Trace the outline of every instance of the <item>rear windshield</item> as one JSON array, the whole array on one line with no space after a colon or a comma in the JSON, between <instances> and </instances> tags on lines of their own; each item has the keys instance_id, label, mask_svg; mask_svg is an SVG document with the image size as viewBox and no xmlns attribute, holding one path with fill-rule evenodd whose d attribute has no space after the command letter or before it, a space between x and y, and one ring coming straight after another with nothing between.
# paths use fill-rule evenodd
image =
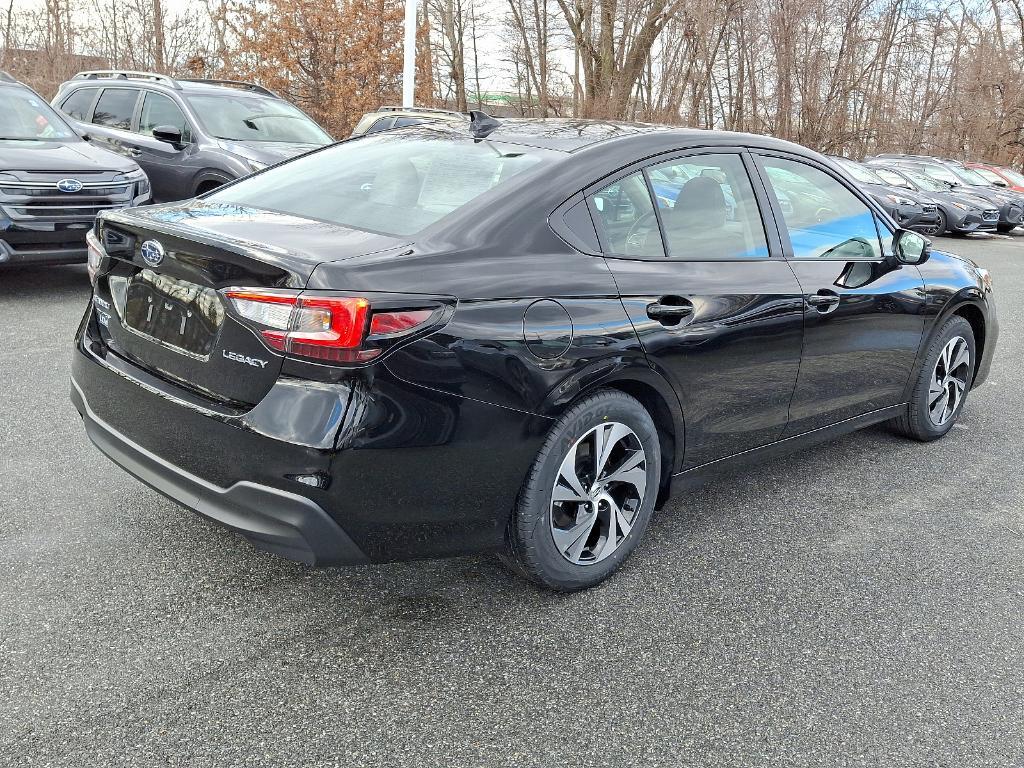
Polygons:
<instances>
[{"instance_id":1,"label":"rear windshield","mask_svg":"<svg viewBox=\"0 0 1024 768\"><path fill-rule=\"evenodd\" d=\"M560 153L551 151L470 139L424 129L408 129L395 133L383 133L356 139L301 157L238 182L209 196L211 201L265 209L390 235L406 236L417 233L519 173L548 162Z\"/></svg>"}]
</instances>

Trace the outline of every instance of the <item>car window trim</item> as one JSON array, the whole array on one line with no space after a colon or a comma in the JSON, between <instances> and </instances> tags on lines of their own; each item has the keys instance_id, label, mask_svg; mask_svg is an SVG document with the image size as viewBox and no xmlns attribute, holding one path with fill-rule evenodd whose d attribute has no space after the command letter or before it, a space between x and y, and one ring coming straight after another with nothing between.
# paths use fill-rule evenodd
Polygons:
<instances>
[{"instance_id":1,"label":"car window trim","mask_svg":"<svg viewBox=\"0 0 1024 768\"><path fill-rule=\"evenodd\" d=\"M547 219L548 226L556 235L576 251L591 256L599 257L603 255L598 229L594 221L587 197L584 192L577 192L552 210ZM582 203L588 215L597 243L597 250L593 250L582 241L581 236L572 229L565 221L564 217L571 209Z\"/></svg>"},{"instance_id":2,"label":"car window trim","mask_svg":"<svg viewBox=\"0 0 1024 768\"><path fill-rule=\"evenodd\" d=\"M899 228L889 217L882 207L866 193L851 184L827 164L801 154L769 149L757 148L750 150L751 158L766 192L772 192L768 196L779 234L782 240L784 258L793 261L850 261L847 257L835 257L797 258L794 254L788 228L767 174L767 170L761 159L765 157L774 157L804 164L823 172L850 192L867 207L873 216L881 256L876 259L860 259L856 261L867 263L880 263L886 260L887 252L884 245L887 238L883 238L879 225L885 226L891 238Z\"/></svg>"},{"instance_id":3,"label":"car window trim","mask_svg":"<svg viewBox=\"0 0 1024 768\"><path fill-rule=\"evenodd\" d=\"M585 187L582 191L592 218L595 214L591 202L593 194L638 170L643 170L648 186L648 195L652 194L646 168L667 163L678 158L718 154L736 154L740 156L753 190L768 247L768 257L738 257L726 259L699 259L668 256L656 201L656 197L652 196L665 255L660 257L650 257L610 253L601 233L600 227L595 226L602 251L601 256L605 258L639 261L658 261L725 263L736 262L760 262L784 258L783 243L777 231L777 221L769 222L768 217L774 217L775 210L768 206L768 195L762 187L762 183L750 156L750 148L742 145L728 145L704 144L699 146L670 150L640 159L609 174Z\"/></svg>"}]
</instances>

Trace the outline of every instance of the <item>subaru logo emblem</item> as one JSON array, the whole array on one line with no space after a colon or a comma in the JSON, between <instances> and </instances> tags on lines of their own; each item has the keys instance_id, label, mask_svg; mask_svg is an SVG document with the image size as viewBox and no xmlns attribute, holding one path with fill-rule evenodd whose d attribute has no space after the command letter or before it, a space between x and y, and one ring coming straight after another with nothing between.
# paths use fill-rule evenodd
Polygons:
<instances>
[{"instance_id":1,"label":"subaru logo emblem","mask_svg":"<svg viewBox=\"0 0 1024 768\"><path fill-rule=\"evenodd\" d=\"M82 182L76 179L70 178L66 178L58 181L56 187L57 185L58 190L67 193L75 193L80 191L84 188Z\"/></svg>"},{"instance_id":2,"label":"subaru logo emblem","mask_svg":"<svg viewBox=\"0 0 1024 768\"><path fill-rule=\"evenodd\" d=\"M142 243L141 250L142 259L150 266L155 267L161 263L165 255L164 247L157 240L148 240Z\"/></svg>"}]
</instances>

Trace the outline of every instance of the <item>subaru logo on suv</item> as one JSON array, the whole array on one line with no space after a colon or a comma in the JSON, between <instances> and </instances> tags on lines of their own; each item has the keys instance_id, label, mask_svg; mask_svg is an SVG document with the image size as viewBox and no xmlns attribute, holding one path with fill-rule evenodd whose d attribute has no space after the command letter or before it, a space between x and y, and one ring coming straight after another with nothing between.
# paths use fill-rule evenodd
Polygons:
<instances>
[{"instance_id":1,"label":"subaru logo on suv","mask_svg":"<svg viewBox=\"0 0 1024 768\"><path fill-rule=\"evenodd\" d=\"M142 243L141 250L142 259L149 265L155 267L161 263L165 254L163 246L157 240L147 240Z\"/></svg>"},{"instance_id":2,"label":"subaru logo on suv","mask_svg":"<svg viewBox=\"0 0 1024 768\"><path fill-rule=\"evenodd\" d=\"M82 182L76 179L70 178L66 178L58 181L56 187L57 185L58 190L67 193L75 193L80 191L84 188Z\"/></svg>"}]
</instances>

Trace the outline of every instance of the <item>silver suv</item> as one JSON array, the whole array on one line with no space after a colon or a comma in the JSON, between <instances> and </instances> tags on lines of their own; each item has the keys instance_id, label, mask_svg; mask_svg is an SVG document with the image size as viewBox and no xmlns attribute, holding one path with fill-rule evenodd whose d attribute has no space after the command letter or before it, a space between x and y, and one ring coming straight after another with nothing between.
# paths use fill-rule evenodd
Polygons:
<instances>
[{"instance_id":1,"label":"silver suv","mask_svg":"<svg viewBox=\"0 0 1024 768\"><path fill-rule=\"evenodd\" d=\"M237 81L177 79L155 73L112 70L82 72L62 84L52 104L77 123L83 134L96 144L129 157L140 165L151 179L154 202L164 202L194 197L249 173L332 142L330 135L300 109L262 86Z\"/></svg>"}]
</instances>

